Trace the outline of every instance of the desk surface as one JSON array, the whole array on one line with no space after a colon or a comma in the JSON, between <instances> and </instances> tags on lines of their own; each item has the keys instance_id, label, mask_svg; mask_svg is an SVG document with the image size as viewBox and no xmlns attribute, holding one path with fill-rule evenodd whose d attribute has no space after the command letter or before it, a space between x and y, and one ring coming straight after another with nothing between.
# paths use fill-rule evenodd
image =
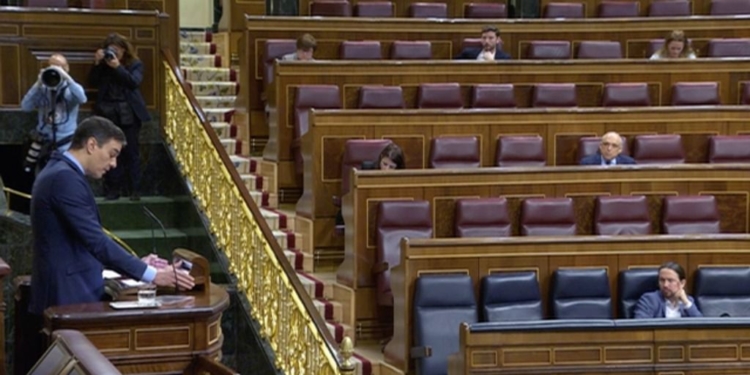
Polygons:
<instances>
[{"instance_id":1,"label":"desk surface","mask_svg":"<svg viewBox=\"0 0 750 375\"><path fill-rule=\"evenodd\" d=\"M212 283L209 295L200 295L196 291L182 294L195 296L195 302L187 306L163 307L155 309L139 309L119 310L111 308L108 302L100 302L59 306L54 306L45 310L45 319L53 323L65 321L71 323L77 322L94 323L102 322L117 318L118 322L140 320L147 316L150 321L167 320L184 317L196 318L209 317L221 312L229 306L229 296L225 289ZM168 293L159 289L157 295L173 295L176 293Z\"/></svg>"}]
</instances>

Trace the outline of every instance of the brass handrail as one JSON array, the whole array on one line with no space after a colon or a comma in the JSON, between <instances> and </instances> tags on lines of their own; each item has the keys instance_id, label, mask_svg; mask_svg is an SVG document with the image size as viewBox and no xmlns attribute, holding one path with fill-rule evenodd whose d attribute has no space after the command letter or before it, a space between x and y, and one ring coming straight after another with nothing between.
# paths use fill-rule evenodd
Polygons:
<instances>
[{"instance_id":1,"label":"brass handrail","mask_svg":"<svg viewBox=\"0 0 750 375\"><path fill-rule=\"evenodd\" d=\"M126 243L120 238L105 228L101 227L105 234L111 238L134 256L138 256L134 250ZM3 187L3 190L6 195L6 199L9 203L10 199L10 196L13 195L30 200L33 197L29 194L7 187Z\"/></svg>"},{"instance_id":2,"label":"brass handrail","mask_svg":"<svg viewBox=\"0 0 750 375\"><path fill-rule=\"evenodd\" d=\"M267 339L276 354L276 366L288 374L352 374L350 343L345 352L343 366L336 352L335 342L323 319L300 282L256 205L225 150L186 83L170 51L162 50L165 73L162 124L166 139L194 196L207 218L218 245L228 257L230 270L238 278L238 288L245 293L252 306L252 314L261 326L261 335Z\"/></svg>"},{"instance_id":3,"label":"brass handrail","mask_svg":"<svg viewBox=\"0 0 750 375\"><path fill-rule=\"evenodd\" d=\"M3 190L6 195L6 201L10 203L10 199L11 195L15 195L20 197L22 198L31 199L31 195L11 188L5 187L3 187Z\"/></svg>"}]
</instances>

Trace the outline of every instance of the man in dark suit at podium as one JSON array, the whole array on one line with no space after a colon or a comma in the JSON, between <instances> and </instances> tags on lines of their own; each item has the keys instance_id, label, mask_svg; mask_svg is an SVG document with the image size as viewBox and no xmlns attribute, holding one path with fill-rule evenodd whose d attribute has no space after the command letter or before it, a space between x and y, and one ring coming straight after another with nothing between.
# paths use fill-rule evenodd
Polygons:
<instances>
[{"instance_id":1,"label":"man in dark suit at podium","mask_svg":"<svg viewBox=\"0 0 750 375\"><path fill-rule=\"evenodd\" d=\"M40 316L48 306L101 301L104 296L103 265L112 268L132 278L161 286L173 286L176 282L182 290L193 288L193 278L183 270L175 272L172 266L157 269L127 252L103 232L94 196L85 176L99 180L108 171L116 166L116 159L125 143L124 134L112 122L101 117L91 117L82 122L73 137L69 152L55 154L48 165L39 175L32 188L31 215L34 249L30 312ZM146 257L149 262L154 257Z\"/></svg>"},{"instance_id":2,"label":"man in dark suit at podium","mask_svg":"<svg viewBox=\"0 0 750 375\"><path fill-rule=\"evenodd\" d=\"M149 256L141 260L129 253L106 235L102 229L95 199L86 177L100 179L108 171L116 166L117 157L123 147L127 147L123 132L109 120L94 116L81 122L73 136L69 152L54 154L47 165L38 176L32 188L31 219L34 249L29 312L41 329L44 310L51 306L102 301L105 295L102 273L104 265L132 278L161 286L178 286L182 290L190 290L194 285L193 278L177 264L170 266L156 256Z\"/></svg>"},{"instance_id":3,"label":"man in dark suit at podium","mask_svg":"<svg viewBox=\"0 0 750 375\"><path fill-rule=\"evenodd\" d=\"M510 59L510 56L502 50L502 40L500 37L498 28L491 25L483 27L481 34L481 38L482 48L475 48L469 47L463 49L456 59L465 60L491 61L500 60L505 60Z\"/></svg>"},{"instance_id":4,"label":"man in dark suit at podium","mask_svg":"<svg viewBox=\"0 0 750 375\"><path fill-rule=\"evenodd\" d=\"M636 161L632 158L626 155L622 155L621 153L623 149L623 139L617 132L607 132L601 139L598 152L594 154L583 157L580 161L580 165L596 165L601 166L624 165L631 165L636 164Z\"/></svg>"}]
</instances>

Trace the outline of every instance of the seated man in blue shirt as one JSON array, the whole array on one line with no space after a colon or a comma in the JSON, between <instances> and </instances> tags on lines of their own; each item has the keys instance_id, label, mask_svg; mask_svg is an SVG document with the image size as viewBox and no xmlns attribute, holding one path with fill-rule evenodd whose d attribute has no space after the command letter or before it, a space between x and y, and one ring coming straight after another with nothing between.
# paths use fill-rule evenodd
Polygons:
<instances>
[{"instance_id":1,"label":"seated man in blue shirt","mask_svg":"<svg viewBox=\"0 0 750 375\"><path fill-rule=\"evenodd\" d=\"M581 159L580 165L599 165L603 166L618 165L631 165L636 164L635 160L629 156L621 155L623 147L623 139L617 132L608 132L602 136L598 152L587 156Z\"/></svg>"},{"instance_id":2,"label":"seated man in blue shirt","mask_svg":"<svg viewBox=\"0 0 750 375\"><path fill-rule=\"evenodd\" d=\"M686 281L685 271L680 265L674 262L667 262L660 267L658 272L659 290L643 294L636 305L634 314L636 319L661 318L700 317L703 316L695 304L693 298L687 295L684 289Z\"/></svg>"}]
</instances>

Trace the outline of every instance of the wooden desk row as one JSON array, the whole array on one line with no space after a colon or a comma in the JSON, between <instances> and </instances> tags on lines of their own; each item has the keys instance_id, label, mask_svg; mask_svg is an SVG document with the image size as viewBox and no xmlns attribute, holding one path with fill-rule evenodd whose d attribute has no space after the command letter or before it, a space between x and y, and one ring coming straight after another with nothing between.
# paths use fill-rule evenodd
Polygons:
<instances>
[{"instance_id":1,"label":"wooden desk row","mask_svg":"<svg viewBox=\"0 0 750 375\"><path fill-rule=\"evenodd\" d=\"M303 138L302 150L305 169L304 192L296 207L298 217L309 219L314 227L314 246L318 248L341 246L339 237L334 235L336 214L339 208L334 206L332 198L341 194L341 167L345 142L351 139L391 139L403 149L408 169L428 168L431 138L443 135L476 136L480 139L482 167L494 166L497 137L509 135L538 135L544 138L548 166L577 165L578 140L582 137L600 136L609 131L616 131L632 140L636 134L678 134L682 136L688 163L705 163L707 159L708 140L711 135L733 135L750 133L748 126L750 106L722 106L718 107L658 107L622 109L598 108L500 110L334 110L313 111L310 116L310 130ZM451 236L447 228L441 228L438 237ZM450 172L432 171L436 174L443 173L446 180ZM585 225L585 232L590 233L590 225Z\"/></svg>"},{"instance_id":2,"label":"wooden desk row","mask_svg":"<svg viewBox=\"0 0 750 375\"><path fill-rule=\"evenodd\" d=\"M443 61L391 61L373 62L351 61L307 62L277 62L275 78L269 101L272 110L269 123L270 137L264 153L264 159L278 163L278 185L282 188L300 188L294 178L294 169L292 155L294 88L300 85L318 84L339 86L343 103L350 105L355 102L360 87L366 85L400 85L406 90L414 91L422 83L457 82L466 87L479 83L512 83L519 86L529 86L535 83L554 82L570 82L582 87L590 87L592 93L600 91L606 82L647 82L658 89L661 100L653 104L670 103L672 86L676 82L705 81L719 82L722 104L739 103L741 81L750 80L750 60L740 59L703 59L689 61L608 60L568 61L513 61L490 63Z\"/></svg>"},{"instance_id":3,"label":"wooden desk row","mask_svg":"<svg viewBox=\"0 0 750 375\"><path fill-rule=\"evenodd\" d=\"M750 266L750 235L717 235L713 236L668 236L570 237L483 239L421 239L401 240L401 264L392 273L391 284L394 295L394 336L385 349L386 361L405 372L409 366L409 350L412 346L412 301L415 280L421 275L435 273L461 273L470 275L474 281L475 295L479 297L479 287L482 277L494 272L533 271L538 274L543 302L548 300L548 288L553 272L561 268L607 268L613 300L617 293L617 277L620 271L644 267L657 267L665 261L675 261L684 266L688 275L692 275L697 268L709 266ZM494 346L504 341L495 341L491 343L484 341L489 346ZM364 303L358 300L357 305Z\"/></svg>"},{"instance_id":4,"label":"wooden desk row","mask_svg":"<svg viewBox=\"0 0 750 375\"><path fill-rule=\"evenodd\" d=\"M667 167L640 166L603 169L582 167L535 168L511 170L492 168L469 170L441 170L355 171L352 176L352 190L344 197L342 210L345 222L345 251L344 260L337 270L337 283L352 290L354 316L357 322L377 319L375 278L373 267L376 261L376 219L378 202L393 200L425 200L431 203L433 221L433 237L441 238L453 235L455 199L504 196L508 199L510 216L517 230L521 199L535 197L572 197L576 208L578 225L584 229L581 233L590 233L595 197L605 195L647 195L649 202L650 214L655 223L661 222L661 201L664 196L710 194L717 198L723 233L748 233L750 207L750 165L676 165ZM575 255L576 247L567 247L568 255ZM446 266L455 265L453 261L446 261Z\"/></svg>"},{"instance_id":5,"label":"wooden desk row","mask_svg":"<svg viewBox=\"0 0 750 375\"><path fill-rule=\"evenodd\" d=\"M464 18L464 8L466 4L473 3L495 3L500 2L508 4L506 0L451 0L432 0L427 2L445 3L447 4L448 12L448 18ZM406 1L394 1L394 17L409 17L409 8L412 3L424 3L424 1L418 0L408 0ZM298 0L298 8L300 16L307 16L311 15L311 6L312 0ZM353 9L359 1L357 0L349 0Z\"/></svg>"},{"instance_id":6,"label":"wooden desk row","mask_svg":"<svg viewBox=\"0 0 750 375\"><path fill-rule=\"evenodd\" d=\"M572 328L541 327L533 328L531 324L521 329L506 328L511 324L488 325L484 324L462 325L459 329L460 351L448 358L448 374L454 375L495 374L513 375L567 373L586 375L678 374L685 375L713 374L732 375L747 374L750 370L746 349L750 342L750 319L746 318L708 319L610 320L597 320Z\"/></svg>"},{"instance_id":7,"label":"wooden desk row","mask_svg":"<svg viewBox=\"0 0 750 375\"><path fill-rule=\"evenodd\" d=\"M714 38L733 38L750 37L750 23L747 16L729 17L655 18L617 19L506 19L499 20L461 19L436 20L432 19L362 18L278 17L247 16L243 39L240 43L241 69L243 75L241 98L251 116L251 133L253 137L264 137L269 134L263 111L265 104L261 99L263 91L264 44L269 39L295 39L303 33L310 33L319 41L315 54L317 60L338 59L340 42L350 40L378 40L386 49L393 40L423 40L432 42L433 59L450 59L461 51L464 38L479 38L482 27L488 23L496 25L500 29L505 51L518 59L530 41L539 40L568 40L574 45L583 40L608 40L619 41L623 47L625 58L646 58L650 40L663 38L671 31L676 29L685 31L697 49L703 49L707 40Z\"/></svg>"},{"instance_id":8,"label":"wooden desk row","mask_svg":"<svg viewBox=\"0 0 750 375\"><path fill-rule=\"evenodd\" d=\"M132 43L139 58L144 63L144 78L140 88L149 109L156 110L161 100L161 49L176 45L178 36L177 29L171 29L170 17L156 12L137 11L87 10L33 8L0 7L0 70L4 75L0 83L0 109L18 108L27 90L36 82L40 69L47 66L47 58L54 53L61 53L66 56L70 67L70 75L85 88L89 100L85 107L90 107L96 97L96 88L88 86L88 74L92 65L94 53L109 33L116 32L126 37ZM169 0L164 2L176 5L176 1ZM173 49L173 54L180 49Z\"/></svg>"},{"instance_id":9,"label":"wooden desk row","mask_svg":"<svg viewBox=\"0 0 750 375\"><path fill-rule=\"evenodd\" d=\"M540 9L543 15L544 10L549 3L583 3L584 9L585 17L597 17L598 13L598 6L605 0L540 0ZM694 15L709 15L711 10L711 0L690 0L691 14ZM651 3L656 2L653 0L636 0L639 4L640 16L648 16L649 12L649 7Z\"/></svg>"}]
</instances>

